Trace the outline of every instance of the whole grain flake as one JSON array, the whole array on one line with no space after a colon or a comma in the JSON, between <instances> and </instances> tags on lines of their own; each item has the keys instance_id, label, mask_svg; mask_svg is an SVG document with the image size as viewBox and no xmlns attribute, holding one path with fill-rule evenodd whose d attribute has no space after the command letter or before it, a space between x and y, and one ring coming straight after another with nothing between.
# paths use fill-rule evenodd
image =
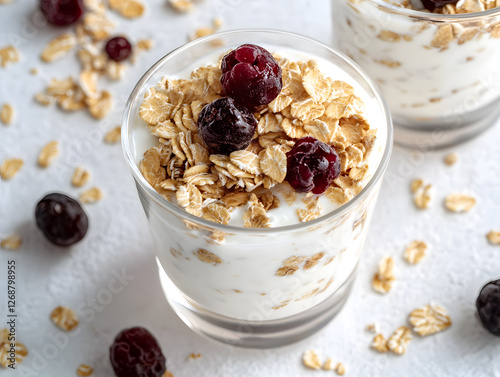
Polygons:
<instances>
[{"instance_id":1,"label":"whole grain flake","mask_svg":"<svg viewBox=\"0 0 500 377\"><path fill-rule=\"evenodd\" d=\"M50 318L55 325L62 329L66 331L71 331L77 327L79 323L77 315L72 309L62 306L58 306L50 313Z\"/></svg>"},{"instance_id":2,"label":"whole grain flake","mask_svg":"<svg viewBox=\"0 0 500 377\"><path fill-rule=\"evenodd\" d=\"M73 174L71 182L73 186L77 187L81 187L84 185L89 181L90 177L90 172L84 169L84 168L80 166L75 169L75 170Z\"/></svg>"},{"instance_id":3,"label":"whole grain flake","mask_svg":"<svg viewBox=\"0 0 500 377\"><path fill-rule=\"evenodd\" d=\"M121 139L121 128L119 125L108 132L104 137L104 141L111 144L119 142Z\"/></svg>"},{"instance_id":4,"label":"whole grain flake","mask_svg":"<svg viewBox=\"0 0 500 377\"><path fill-rule=\"evenodd\" d=\"M430 304L412 311L409 317L409 321L413 327L414 331L421 336L431 335L444 330L451 326L452 322L446 310L442 307L435 304Z\"/></svg>"},{"instance_id":5,"label":"whole grain flake","mask_svg":"<svg viewBox=\"0 0 500 377\"><path fill-rule=\"evenodd\" d=\"M398 355L402 355L406 352L408 345L412 338L411 331L407 326L401 326L394 332L392 336L388 339L387 344L389 350Z\"/></svg>"},{"instance_id":6,"label":"whole grain flake","mask_svg":"<svg viewBox=\"0 0 500 377\"><path fill-rule=\"evenodd\" d=\"M24 161L22 159L18 158L9 158L11 159L6 159L0 166L0 177L4 180L9 180L13 178L20 170L23 166L24 165Z\"/></svg>"},{"instance_id":7,"label":"whole grain flake","mask_svg":"<svg viewBox=\"0 0 500 377\"><path fill-rule=\"evenodd\" d=\"M394 259L391 257L385 257L379 262L378 267L378 271L374 276L372 282L372 286L376 292L383 294L388 293L391 289L395 280L394 271Z\"/></svg>"},{"instance_id":8,"label":"whole grain flake","mask_svg":"<svg viewBox=\"0 0 500 377\"><path fill-rule=\"evenodd\" d=\"M404 257L408 263L413 264L418 264L425 257L427 253L428 247L426 243L422 241L412 241L405 250Z\"/></svg>"},{"instance_id":9,"label":"whole grain flake","mask_svg":"<svg viewBox=\"0 0 500 377\"><path fill-rule=\"evenodd\" d=\"M454 193L449 195L445 198L445 202L444 204L446 209L452 212L461 213L467 212L471 210L476 204L476 199L470 195L459 193Z\"/></svg>"},{"instance_id":10,"label":"whole grain flake","mask_svg":"<svg viewBox=\"0 0 500 377\"><path fill-rule=\"evenodd\" d=\"M59 154L59 143L56 141L52 141L44 146L40 152L38 158L38 165L43 168L47 168L48 167L52 164Z\"/></svg>"},{"instance_id":11,"label":"whole grain flake","mask_svg":"<svg viewBox=\"0 0 500 377\"><path fill-rule=\"evenodd\" d=\"M320 369L322 365L318 355L314 350L308 350L304 352L302 359L303 363L307 368L311 369L316 370Z\"/></svg>"},{"instance_id":12,"label":"whole grain flake","mask_svg":"<svg viewBox=\"0 0 500 377\"><path fill-rule=\"evenodd\" d=\"M372 348L381 353L386 353L389 349L387 343L387 341L383 335L383 334L378 333L380 334L376 334L371 344L371 348Z\"/></svg>"},{"instance_id":13,"label":"whole grain flake","mask_svg":"<svg viewBox=\"0 0 500 377\"><path fill-rule=\"evenodd\" d=\"M7 46L3 48L0 48L0 66L4 68L11 64L18 62L20 58L20 54L18 49L16 47L12 46Z\"/></svg>"},{"instance_id":14,"label":"whole grain flake","mask_svg":"<svg viewBox=\"0 0 500 377\"><path fill-rule=\"evenodd\" d=\"M11 104L5 103L0 110L0 122L1 122L5 125L9 125L13 122L15 114L15 112L14 108Z\"/></svg>"},{"instance_id":15,"label":"whole grain flake","mask_svg":"<svg viewBox=\"0 0 500 377\"><path fill-rule=\"evenodd\" d=\"M91 376L93 373L93 368L89 366L84 364L80 364L78 367L76 372L78 376L85 377Z\"/></svg>"},{"instance_id":16,"label":"whole grain flake","mask_svg":"<svg viewBox=\"0 0 500 377\"><path fill-rule=\"evenodd\" d=\"M103 197L103 192L99 189L100 188L94 187L90 189L85 191L80 194L80 201L83 203L89 204L94 203L102 199Z\"/></svg>"},{"instance_id":17,"label":"whole grain flake","mask_svg":"<svg viewBox=\"0 0 500 377\"><path fill-rule=\"evenodd\" d=\"M342 376L344 376L346 373L346 368L344 364L340 362L340 363L337 364L336 369L337 375Z\"/></svg>"},{"instance_id":18,"label":"whole grain flake","mask_svg":"<svg viewBox=\"0 0 500 377\"><path fill-rule=\"evenodd\" d=\"M5 238L0 241L0 247L6 250L17 250L21 247L22 243L22 239L19 235L15 234L13 234Z\"/></svg>"},{"instance_id":19,"label":"whole grain flake","mask_svg":"<svg viewBox=\"0 0 500 377\"><path fill-rule=\"evenodd\" d=\"M500 231L491 231L487 234L487 238L490 243L494 245L500 245Z\"/></svg>"}]
</instances>

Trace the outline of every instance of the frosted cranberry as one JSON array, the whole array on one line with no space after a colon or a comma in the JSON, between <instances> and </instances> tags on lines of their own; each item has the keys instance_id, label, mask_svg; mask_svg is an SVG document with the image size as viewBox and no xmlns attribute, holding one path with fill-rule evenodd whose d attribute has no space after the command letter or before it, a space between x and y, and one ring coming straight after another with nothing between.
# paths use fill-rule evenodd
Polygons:
<instances>
[{"instance_id":1,"label":"frosted cranberry","mask_svg":"<svg viewBox=\"0 0 500 377\"><path fill-rule=\"evenodd\" d=\"M227 97L223 97L205 106L200 113L198 121L198 133L207 146L211 153L228 155L234 151L244 149L249 145L254 135L258 122L252 113L245 107L239 104L234 99Z\"/></svg>"},{"instance_id":2,"label":"frosted cranberry","mask_svg":"<svg viewBox=\"0 0 500 377\"><path fill-rule=\"evenodd\" d=\"M261 47L250 44L244 44L231 52L223 58L221 66L222 72L221 83L227 96L234 98L238 102L250 108L255 108L259 106L268 104L278 96L282 88L282 78L281 69L278 63L268 51Z\"/></svg>"},{"instance_id":3,"label":"frosted cranberry","mask_svg":"<svg viewBox=\"0 0 500 377\"><path fill-rule=\"evenodd\" d=\"M82 0L40 0L40 9L43 14L49 23L58 26L67 26L72 24L79 20L84 11L83 2Z\"/></svg>"},{"instance_id":4,"label":"frosted cranberry","mask_svg":"<svg viewBox=\"0 0 500 377\"><path fill-rule=\"evenodd\" d=\"M136 327L124 330L118 334L110 348L110 360L114 371L117 377L162 377L166 370L166 360L162 353L161 349L156 340L149 331L141 327Z\"/></svg>"},{"instance_id":5,"label":"frosted cranberry","mask_svg":"<svg viewBox=\"0 0 500 377\"><path fill-rule=\"evenodd\" d=\"M311 192L315 194L321 194L330 186L331 182L340 175L340 159L335 149L327 144L309 136L297 141L292 149L287 154L287 172L286 179L297 192Z\"/></svg>"},{"instance_id":6,"label":"frosted cranberry","mask_svg":"<svg viewBox=\"0 0 500 377\"><path fill-rule=\"evenodd\" d=\"M107 43L105 47L106 53L108 54L109 58L117 62L123 61L129 57L132 51L132 47L130 43L126 38L122 37L117 37L110 39Z\"/></svg>"},{"instance_id":7,"label":"frosted cranberry","mask_svg":"<svg viewBox=\"0 0 500 377\"><path fill-rule=\"evenodd\" d=\"M458 1L456 0L422 0L422 3L426 9L432 12L433 11L438 7L441 7L447 4L455 3Z\"/></svg>"},{"instance_id":8,"label":"frosted cranberry","mask_svg":"<svg viewBox=\"0 0 500 377\"><path fill-rule=\"evenodd\" d=\"M88 229L88 217L78 202L64 194L54 193L46 196L37 204L35 212L36 222L38 227L49 241L59 246L68 247L82 240L86 234Z\"/></svg>"},{"instance_id":9,"label":"frosted cranberry","mask_svg":"<svg viewBox=\"0 0 500 377\"><path fill-rule=\"evenodd\" d=\"M491 333L497 336L500 336L500 278L499 280L488 282L482 289L476 301L476 306L480 320L485 328Z\"/></svg>"}]
</instances>

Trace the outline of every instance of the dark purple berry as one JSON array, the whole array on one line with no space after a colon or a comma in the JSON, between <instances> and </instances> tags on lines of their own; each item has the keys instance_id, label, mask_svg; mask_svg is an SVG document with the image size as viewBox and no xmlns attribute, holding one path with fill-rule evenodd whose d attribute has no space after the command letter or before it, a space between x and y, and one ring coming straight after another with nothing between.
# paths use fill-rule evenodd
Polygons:
<instances>
[{"instance_id":1,"label":"dark purple berry","mask_svg":"<svg viewBox=\"0 0 500 377\"><path fill-rule=\"evenodd\" d=\"M200 113L198 120L198 133L212 154L223 154L228 155L233 151L245 149L250 143L254 135L258 122L252 113L245 107L236 102L233 98L225 97L217 100L205 106Z\"/></svg>"},{"instance_id":2,"label":"dark purple berry","mask_svg":"<svg viewBox=\"0 0 500 377\"><path fill-rule=\"evenodd\" d=\"M110 39L107 43L105 47L106 52L110 59L119 62L124 60L128 58L132 51L132 47L130 43L126 38L122 37L117 37Z\"/></svg>"},{"instance_id":3,"label":"dark purple berry","mask_svg":"<svg viewBox=\"0 0 500 377\"><path fill-rule=\"evenodd\" d=\"M149 331L141 327L136 327L124 330L118 334L110 348L110 360L115 373L117 377L162 377L166 370L166 360L156 340Z\"/></svg>"},{"instance_id":4,"label":"dark purple berry","mask_svg":"<svg viewBox=\"0 0 500 377\"><path fill-rule=\"evenodd\" d=\"M491 333L497 336L500 336L500 278L499 280L488 282L482 289L476 301L476 306L480 320L485 328Z\"/></svg>"},{"instance_id":5,"label":"dark purple berry","mask_svg":"<svg viewBox=\"0 0 500 377\"><path fill-rule=\"evenodd\" d=\"M293 148L287 153L287 172L286 179L297 192L311 192L315 194L321 194L330 186L331 182L339 176L341 170L340 163L340 159L335 149L327 144L309 136L297 140Z\"/></svg>"},{"instance_id":6,"label":"dark purple berry","mask_svg":"<svg viewBox=\"0 0 500 377\"><path fill-rule=\"evenodd\" d=\"M223 58L221 66L222 72L221 83L227 96L234 98L237 102L242 104L249 108L255 108L262 105L266 105L276 98L279 94L282 88L282 78L281 69L278 63L269 52L261 47L250 44L244 44L231 52Z\"/></svg>"},{"instance_id":7,"label":"dark purple berry","mask_svg":"<svg viewBox=\"0 0 500 377\"><path fill-rule=\"evenodd\" d=\"M436 9L436 8L441 7L447 4L455 3L458 1L456 0L422 0L422 3L426 9L432 12Z\"/></svg>"},{"instance_id":8,"label":"dark purple berry","mask_svg":"<svg viewBox=\"0 0 500 377\"><path fill-rule=\"evenodd\" d=\"M46 196L37 204L35 212L36 222L38 227L49 241L56 245L66 247L73 245L83 239L87 232L88 228L88 217L78 202L63 194L53 193Z\"/></svg>"},{"instance_id":9,"label":"dark purple berry","mask_svg":"<svg viewBox=\"0 0 500 377\"><path fill-rule=\"evenodd\" d=\"M40 9L43 14L49 23L58 26L67 26L72 24L79 20L84 11L83 2L82 0L40 0Z\"/></svg>"}]
</instances>

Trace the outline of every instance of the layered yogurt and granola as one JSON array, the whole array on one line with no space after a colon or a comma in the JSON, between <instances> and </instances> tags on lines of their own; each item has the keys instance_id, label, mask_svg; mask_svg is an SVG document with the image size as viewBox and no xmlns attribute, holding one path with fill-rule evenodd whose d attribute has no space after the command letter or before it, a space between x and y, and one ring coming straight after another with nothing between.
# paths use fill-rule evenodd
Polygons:
<instances>
[{"instance_id":1,"label":"layered yogurt and granola","mask_svg":"<svg viewBox=\"0 0 500 377\"><path fill-rule=\"evenodd\" d=\"M500 95L500 72L497 66L500 56L500 10L498 1L480 0L341 0L334 2L334 24L340 48L361 65L380 87L389 105L396 124L418 127L432 126L459 127L493 114L484 108L497 101Z\"/></svg>"},{"instance_id":2,"label":"layered yogurt and granola","mask_svg":"<svg viewBox=\"0 0 500 377\"><path fill-rule=\"evenodd\" d=\"M168 277L182 293L196 304L216 313L239 319L269 320L293 315L319 304L337 291L353 273L357 264L378 189L373 189L348 210L321 222L320 218L338 209L356 197L370 180L382 160L387 125L383 124L379 106L348 74L328 61L289 49L268 47L272 54L257 45L243 45L229 53L218 53L194 64L185 74L164 77L146 92L135 121L136 160L145 179L166 200L189 214L209 221L200 223L193 218L177 216L142 199L158 250L159 263ZM245 232L252 227L257 232Z\"/></svg>"}]
</instances>

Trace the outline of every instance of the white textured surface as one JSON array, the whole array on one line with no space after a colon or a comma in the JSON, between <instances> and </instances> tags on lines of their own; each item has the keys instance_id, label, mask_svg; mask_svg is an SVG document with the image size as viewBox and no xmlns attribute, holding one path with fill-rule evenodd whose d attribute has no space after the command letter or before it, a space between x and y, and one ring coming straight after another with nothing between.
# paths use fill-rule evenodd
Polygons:
<instances>
[{"instance_id":1,"label":"white textured surface","mask_svg":"<svg viewBox=\"0 0 500 377\"><path fill-rule=\"evenodd\" d=\"M106 352L115 334L126 326L141 325L148 327L160 341L170 369L176 377L209 376L307 376L333 373L306 371L300 361L303 350L311 348L346 364L349 376L500 376L500 341L483 330L475 317L474 304L478 290L489 279L498 278L500 267L500 248L488 244L484 235L493 228L500 229L500 151L498 144L500 130L498 126L470 143L458 148L460 162L451 168L442 163L445 152L428 154L414 153L396 148L381 195L353 294L344 310L332 324L310 339L282 349L263 351L236 350L209 342L190 331L171 311L163 298L156 273L151 242L145 218L119 147L102 144L103 130L119 123L121 109L128 94L142 72L166 52L184 42L187 34L196 27L208 25L214 16L219 15L225 19L224 29L244 27L269 27L299 32L330 43L330 8L327 0L265 1L215 0L202 5L196 13L185 16L174 15L162 0L148 1L147 15L133 22L120 19L118 29L135 38L154 37L156 44L154 51L142 55L123 82L108 85L119 100L115 111L103 122L96 122L84 113L65 114L54 108L41 108L30 99L52 77L62 77L78 71L76 62L71 56L50 65L43 65L37 58L45 43L60 31L45 27L30 30L26 25L35 12L34 1L14 0L13 4L0 6L0 46L6 45L13 36L21 36L22 62L0 70L0 103L11 102L18 111L17 120L8 127L0 125L0 162L8 157L21 156L27 163L19 175L9 182L0 181L0 238L19 231L25 241L18 252L0 251L0 328L5 316L5 273L7 260L14 258L18 261L18 329L20 340L27 345L31 355L21 364L36 376L71 376L80 362L93 365L96 376L113 376ZM80 164L92 170L92 183L106 192L104 201L86 207L92 227L84 242L68 251L53 248L34 227L33 206L44 193L57 190L76 196L81 192L69 184L73 168ZM407 314L413 309L435 299L449 309L454 324L448 331L426 338L414 338L405 356L381 355L368 349L372 336L363 330L368 323L378 322L386 337L399 326L407 323ZM370 288L370 279L382 255L394 255L397 267L397 285L387 296L380 296ZM84 310L79 331L66 340L48 319L50 310L61 304ZM420 213L413 207L409 192L410 179L420 176L436 186L436 195L431 209ZM476 194L479 205L469 214L459 215L446 213L441 203L447 193L461 190ZM113 279L112 270L123 270L135 277L120 293L114 294L107 305L92 304ZM63 151L58 163L44 171L36 167L36 157L41 146L54 139L61 141ZM432 245L428 257L418 266L408 266L402 258L405 245L418 237ZM186 357L193 352L204 354L202 359L187 362ZM40 68L41 75L31 76L27 71L35 66ZM52 359L43 361L43 352ZM0 371L7 376L16 373Z\"/></svg>"}]
</instances>

